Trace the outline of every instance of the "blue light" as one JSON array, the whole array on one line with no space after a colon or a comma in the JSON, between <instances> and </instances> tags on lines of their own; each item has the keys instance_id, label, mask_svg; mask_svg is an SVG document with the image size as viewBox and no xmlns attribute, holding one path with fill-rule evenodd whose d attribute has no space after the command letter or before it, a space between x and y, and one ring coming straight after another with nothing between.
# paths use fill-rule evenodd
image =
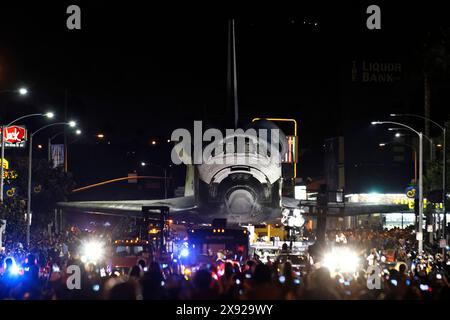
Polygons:
<instances>
[{"instance_id":1,"label":"blue light","mask_svg":"<svg viewBox=\"0 0 450 320\"><path fill-rule=\"evenodd\" d=\"M11 259L12 262L10 267L8 269L8 273L11 275L19 275L20 271L19 265L18 267L14 258L15 257L9 257L4 260L4 269L8 268L7 267L6 262L7 259Z\"/></svg>"},{"instance_id":2,"label":"blue light","mask_svg":"<svg viewBox=\"0 0 450 320\"><path fill-rule=\"evenodd\" d=\"M14 275L18 275L20 270L19 271L19 267L14 263L10 268L9 270L10 274Z\"/></svg>"},{"instance_id":3,"label":"blue light","mask_svg":"<svg viewBox=\"0 0 450 320\"><path fill-rule=\"evenodd\" d=\"M279 279L280 283L284 283L285 281L285 276L280 276Z\"/></svg>"},{"instance_id":4,"label":"blue light","mask_svg":"<svg viewBox=\"0 0 450 320\"><path fill-rule=\"evenodd\" d=\"M427 291L429 288L429 286L425 284L420 284L420 286L419 286L422 291Z\"/></svg>"},{"instance_id":5,"label":"blue light","mask_svg":"<svg viewBox=\"0 0 450 320\"><path fill-rule=\"evenodd\" d=\"M183 248L180 253L182 257L187 257L189 254L189 250L187 248Z\"/></svg>"}]
</instances>

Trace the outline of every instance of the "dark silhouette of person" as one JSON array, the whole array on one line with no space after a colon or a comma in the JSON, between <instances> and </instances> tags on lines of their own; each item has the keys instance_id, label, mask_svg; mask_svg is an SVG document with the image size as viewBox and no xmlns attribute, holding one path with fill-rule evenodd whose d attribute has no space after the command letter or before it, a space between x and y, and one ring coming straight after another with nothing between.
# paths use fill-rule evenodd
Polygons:
<instances>
[{"instance_id":1,"label":"dark silhouette of person","mask_svg":"<svg viewBox=\"0 0 450 320\"><path fill-rule=\"evenodd\" d=\"M144 275L141 280L142 292L144 300L160 300L165 298L165 293L163 285L164 285L164 278L161 269L158 262L152 262L149 267L149 269Z\"/></svg>"},{"instance_id":2,"label":"dark silhouette of person","mask_svg":"<svg viewBox=\"0 0 450 320\"><path fill-rule=\"evenodd\" d=\"M129 273L129 277L131 278L132 277L138 279L141 277L141 269L140 265L136 265L132 267Z\"/></svg>"},{"instance_id":3,"label":"dark silhouette of person","mask_svg":"<svg viewBox=\"0 0 450 320\"><path fill-rule=\"evenodd\" d=\"M307 299L318 300L339 300L340 297L334 286L334 284L331 277L330 272L327 268L322 267L314 271L311 275L311 287L307 291L305 296Z\"/></svg>"},{"instance_id":4,"label":"dark silhouette of person","mask_svg":"<svg viewBox=\"0 0 450 320\"><path fill-rule=\"evenodd\" d=\"M206 270L200 270L195 273L193 280L194 285L194 289L192 295L192 300L218 300L218 293L214 290L211 287L212 280L212 276L210 272Z\"/></svg>"},{"instance_id":5,"label":"dark silhouette of person","mask_svg":"<svg viewBox=\"0 0 450 320\"><path fill-rule=\"evenodd\" d=\"M109 300L135 300L137 299L136 288L133 282L124 282L122 283L117 284L113 287L112 287L110 291L108 296Z\"/></svg>"},{"instance_id":6,"label":"dark silhouette of person","mask_svg":"<svg viewBox=\"0 0 450 320\"><path fill-rule=\"evenodd\" d=\"M256 265L254 272L253 279L253 285L249 289L245 297L246 299L253 300L281 300L283 297L282 292L277 287L273 285L272 280L272 273L270 269L267 265L261 263Z\"/></svg>"}]
</instances>

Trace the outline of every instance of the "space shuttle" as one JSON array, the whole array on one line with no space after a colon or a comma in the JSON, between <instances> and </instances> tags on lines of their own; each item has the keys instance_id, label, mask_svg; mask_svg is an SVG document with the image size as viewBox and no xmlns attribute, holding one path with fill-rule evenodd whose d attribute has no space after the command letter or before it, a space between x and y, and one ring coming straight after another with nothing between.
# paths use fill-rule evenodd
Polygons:
<instances>
[{"instance_id":1,"label":"space shuttle","mask_svg":"<svg viewBox=\"0 0 450 320\"><path fill-rule=\"evenodd\" d=\"M299 201L291 198L282 197L282 189L283 181L280 161L272 161L269 156L257 152L258 148L248 148L242 152L237 151L227 152L227 145L233 144L236 139L249 139L247 145L251 145L254 138L253 144L262 143L253 136L242 133L225 137L219 144L224 146L224 152L215 154L202 164L187 164L184 191L184 196L166 199L148 200L87 201L61 202L56 205L66 212L82 212L96 214L142 217L144 207L147 214L152 212L156 214L160 212L157 207L169 207L169 218L177 222L185 222L197 224L208 224L217 219L226 219L228 224L234 224L243 225L265 223L285 223L296 214L295 221L303 223ZM215 161L219 158L233 158L233 161Z\"/></svg>"}]
</instances>

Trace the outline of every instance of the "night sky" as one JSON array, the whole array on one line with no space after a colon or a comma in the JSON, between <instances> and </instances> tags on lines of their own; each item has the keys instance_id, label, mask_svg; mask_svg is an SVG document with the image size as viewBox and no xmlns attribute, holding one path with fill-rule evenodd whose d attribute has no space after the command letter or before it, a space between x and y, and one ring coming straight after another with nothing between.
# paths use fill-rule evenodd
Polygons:
<instances>
[{"instance_id":1,"label":"night sky","mask_svg":"<svg viewBox=\"0 0 450 320\"><path fill-rule=\"evenodd\" d=\"M25 99L3 94L0 98L0 116L8 121L28 112L52 110L64 119L64 103L67 90L67 119L76 119L84 133L83 137L69 146L69 166L79 186L107 178L123 176L138 168L141 160L165 163L170 155L170 146L166 142L174 128L191 128L194 120L204 120L210 127L231 128L233 124L226 122L231 112L227 106L226 74L227 60L227 18L236 17L238 90L240 111L240 123L243 127L254 117L285 117L298 119L300 128L299 137L301 152L299 175L303 177L317 177L323 174L323 140L327 138L344 134L348 151L347 166L371 163L366 171L371 173L380 163L387 164L392 154L381 153L376 144L391 137L382 128L370 128L370 121L386 119L390 112L423 113L423 86L421 80L421 40L427 30L433 30L445 17L445 10L414 5L394 7L380 4L382 12L382 30L368 31L365 26L367 3L349 3L345 5L318 4L313 7L266 7L253 10L233 11L226 7L213 9L203 14L193 6L144 7L139 1L114 4L105 2L46 4L41 1L37 4L0 5L0 90L26 85L32 94ZM402 63L402 73L396 83L370 84L352 81L352 63L364 61ZM409 169L393 165L386 165L385 175L365 179L365 185L352 185L356 189L370 189L372 180L378 188L385 179L385 190L397 190L408 182ZM439 81L433 89L432 116L440 120L449 115L446 109L450 101L448 81ZM66 30L66 6L79 3L82 11L82 31ZM28 128L36 128L45 121L27 121ZM100 132L106 135L100 143L94 136ZM45 144L47 136L42 134L40 142ZM158 140L157 147L150 144L152 139Z\"/></svg>"}]
</instances>

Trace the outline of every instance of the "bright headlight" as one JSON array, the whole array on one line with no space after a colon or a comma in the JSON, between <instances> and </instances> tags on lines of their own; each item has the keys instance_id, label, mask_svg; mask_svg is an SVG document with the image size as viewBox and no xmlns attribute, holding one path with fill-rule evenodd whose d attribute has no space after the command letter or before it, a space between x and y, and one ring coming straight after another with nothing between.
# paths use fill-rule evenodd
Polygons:
<instances>
[{"instance_id":1,"label":"bright headlight","mask_svg":"<svg viewBox=\"0 0 450 320\"><path fill-rule=\"evenodd\" d=\"M182 257L187 257L189 254L189 250L187 248L183 248L180 253Z\"/></svg>"},{"instance_id":2,"label":"bright headlight","mask_svg":"<svg viewBox=\"0 0 450 320\"><path fill-rule=\"evenodd\" d=\"M331 271L329 272L338 272L353 273L357 271L359 260L356 254L345 248L340 249L336 249L328 253L324 256L323 265Z\"/></svg>"},{"instance_id":3,"label":"bright headlight","mask_svg":"<svg viewBox=\"0 0 450 320\"><path fill-rule=\"evenodd\" d=\"M83 244L81 258L83 262L96 262L102 258L104 253L103 243L96 241L90 241Z\"/></svg>"}]
</instances>

